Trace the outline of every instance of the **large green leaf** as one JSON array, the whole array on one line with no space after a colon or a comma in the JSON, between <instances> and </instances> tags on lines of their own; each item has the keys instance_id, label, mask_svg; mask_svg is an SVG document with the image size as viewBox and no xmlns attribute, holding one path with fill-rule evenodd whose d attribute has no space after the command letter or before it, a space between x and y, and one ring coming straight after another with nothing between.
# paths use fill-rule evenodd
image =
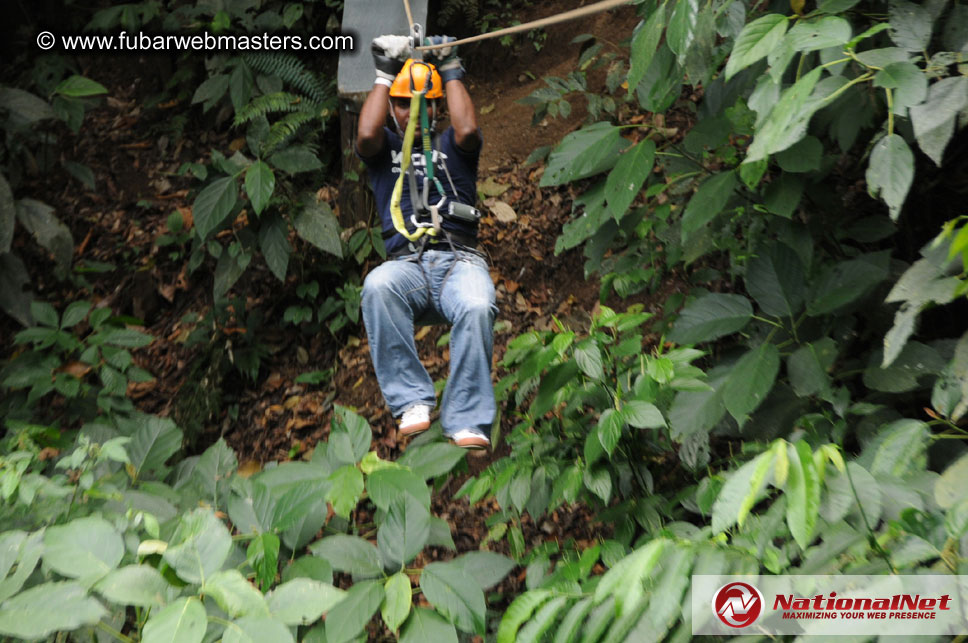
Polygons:
<instances>
[{"instance_id":1,"label":"large green leaf","mask_svg":"<svg viewBox=\"0 0 968 643\"><path fill-rule=\"evenodd\" d=\"M429 444L409 448L398 461L402 465L409 467L415 475L425 480L446 474L459 462L463 460L467 453L464 449L445 443L437 442Z\"/></svg>"},{"instance_id":2,"label":"large green leaf","mask_svg":"<svg viewBox=\"0 0 968 643\"><path fill-rule=\"evenodd\" d=\"M926 49L931 38L932 28L932 17L926 9L918 4L904 0L889 0L890 34L891 38L897 46L908 51L922 52Z\"/></svg>"},{"instance_id":3,"label":"large green leaf","mask_svg":"<svg viewBox=\"0 0 968 643\"><path fill-rule=\"evenodd\" d=\"M874 196L879 196L888 205L891 218L895 221L898 217L914 178L914 156L907 144L901 136L895 134L882 138L872 150L866 176L869 192Z\"/></svg>"},{"instance_id":4,"label":"large green leaf","mask_svg":"<svg viewBox=\"0 0 968 643\"><path fill-rule=\"evenodd\" d=\"M925 452L930 434L927 425L922 421L910 419L904 419L892 423L881 430L881 439L871 464L870 471L874 476L885 475L901 478L910 471L919 458Z\"/></svg>"},{"instance_id":5,"label":"large green leaf","mask_svg":"<svg viewBox=\"0 0 968 643\"><path fill-rule=\"evenodd\" d=\"M179 577L189 583L202 584L221 568L229 554L232 544L231 536L223 523L217 518L212 510L199 508L184 516L181 520L171 540L172 545L167 548L163 555L164 560L172 567Z\"/></svg>"},{"instance_id":6,"label":"large green leaf","mask_svg":"<svg viewBox=\"0 0 968 643\"><path fill-rule=\"evenodd\" d=\"M162 468L167 460L171 456L181 448L183 436L182 431L169 419L151 415L145 415L140 418L141 425L125 446L133 470L136 477L147 471L156 471Z\"/></svg>"},{"instance_id":7,"label":"large green leaf","mask_svg":"<svg viewBox=\"0 0 968 643\"><path fill-rule=\"evenodd\" d=\"M735 170L715 174L704 181L690 200L683 214L681 224L681 234L683 243L695 232L718 215L726 205L737 183Z\"/></svg>"},{"instance_id":8,"label":"large green leaf","mask_svg":"<svg viewBox=\"0 0 968 643\"><path fill-rule=\"evenodd\" d=\"M767 14L747 24L736 39L725 69L725 77L727 81L738 72L767 56L783 38L787 28L788 18L778 14Z\"/></svg>"},{"instance_id":9,"label":"large green leaf","mask_svg":"<svg viewBox=\"0 0 968 643\"><path fill-rule=\"evenodd\" d=\"M699 0L679 0L675 4L666 33L666 39L669 47L678 57L681 63L683 61L695 37L696 19L699 8Z\"/></svg>"},{"instance_id":10,"label":"large green leaf","mask_svg":"<svg viewBox=\"0 0 968 643\"><path fill-rule=\"evenodd\" d=\"M349 518L350 513L356 506L364 490L364 480L363 475L355 465L345 465L333 472L329 479L332 484L326 496L327 500L333 505L333 509L336 514L345 518Z\"/></svg>"},{"instance_id":11,"label":"large green leaf","mask_svg":"<svg viewBox=\"0 0 968 643\"><path fill-rule=\"evenodd\" d=\"M540 181L540 187L549 187L591 176L608 170L617 162L619 152L627 146L630 142L620 136L621 129L603 121L595 123L565 136L550 154L546 169Z\"/></svg>"},{"instance_id":12,"label":"large green leaf","mask_svg":"<svg viewBox=\"0 0 968 643\"><path fill-rule=\"evenodd\" d=\"M646 139L636 145L621 155L614 168L609 172L605 186L605 193L608 210L614 219L618 221L623 217L652 170L656 148L653 141Z\"/></svg>"},{"instance_id":13,"label":"large green leaf","mask_svg":"<svg viewBox=\"0 0 968 643\"><path fill-rule=\"evenodd\" d=\"M713 506L712 527L715 533L723 532L737 522L742 525L753 506L758 501L767 481L767 475L770 471L775 458L775 451L771 449L762 453L732 473L723 486Z\"/></svg>"},{"instance_id":14,"label":"large green leaf","mask_svg":"<svg viewBox=\"0 0 968 643\"><path fill-rule=\"evenodd\" d=\"M517 564L514 560L498 553L487 551L470 551L453 560L458 565L462 568L464 574L474 580L482 590L486 591L499 583Z\"/></svg>"},{"instance_id":15,"label":"large green leaf","mask_svg":"<svg viewBox=\"0 0 968 643\"><path fill-rule=\"evenodd\" d=\"M149 607L163 606L175 596L175 588L169 584L155 568L147 565L129 565L113 571L95 585L94 589L110 602L120 605L133 605L143 607Z\"/></svg>"},{"instance_id":16,"label":"large green leaf","mask_svg":"<svg viewBox=\"0 0 968 643\"><path fill-rule=\"evenodd\" d=\"M208 621L204 605L195 597L185 597L169 605L160 611L152 615L144 627L142 641L146 643L199 643L204 637Z\"/></svg>"},{"instance_id":17,"label":"large green leaf","mask_svg":"<svg viewBox=\"0 0 968 643\"><path fill-rule=\"evenodd\" d=\"M383 568L378 550L370 542L355 536L338 534L321 539L309 547L311 553L328 561L335 570L349 573L356 579L377 577L383 575Z\"/></svg>"},{"instance_id":18,"label":"large green leaf","mask_svg":"<svg viewBox=\"0 0 968 643\"><path fill-rule=\"evenodd\" d=\"M900 393L916 389L922 377L939 374L944 368L944 362L936 350L930 346L914 341L908 341L895 360L886 368L881 367L882 360L879 350L870 356L871 360L863 375L864 384L873 390L894 393Z\"/></svg>"},{"instance_id":19,"label":"large green leaf","mask_svg":"<svg viewBox=\"0 0 968 643\"><path fill-rule=\"evenodd\" d=\"M282 282L285 281L291 250L287 237L288 228L285 221L278 215L268 216L263 220L259 230L259 244L266 262L274 276Z\"/></svg>"},{"instance_id":20,"label":"large green leaf","mask_svg":"<svg viewBox=\"0 0 968 643\"><path fill-rule=\"evenodd\" d=\"M627 77L628 91L630 96L642 79L651 63L663 33L666 11L663 2L649 17L643 26L637 30L631 44L629 73Z\"/></svg>"},{"instance_id":21,"label":"large green leaf","mask_svg":"<svg viewBox=\"0 0 968 643\"><path fill-rule=\"evenodd\" d=\"M483 591L475 584L469 584L459 564L434 562L429 564L423 569L420 580L420 586L427 600L435 606L439 612L456 625L458 629L473 634L483 635L485 630L485 603Z\"/></svg>"},{"instance_id":22,"label":"large green leaf","mask_svg":"<svg viewBox=\"0 0 968 643\"><path fill-rule=\"evenodd\" d=\"M252 258L251 246L247 243L236 252L235 248L239 248L238 243L233 243L230 251L222 251L216 266L213 283L213 295L216 300L224 298L232 287L244 273Z\"/></svg>"},{"instance_id":23,"label":"large green leaf","mask_svg":"<svg viewBox=\"0 0 968 643\"><path fill-rule=\"evenodd\" d=\"M458 643L458 637L454 625L448 622L433 610L417 607L407 621L400 639L400 643Z\"/></svg>"},{"instance_id":24,"label":"large green leaf","mask_svg":"<svg viewBox=\"0 0 968 643\"><path fill-rule=\"evenodd\" d=\"M313 150L305 146L292 146L278 152L273 153L268 159L269 163L275 167L291 174L295 174L319 169L324 166Z\"/></svg>"},{"instance_id":25,"label":"large green leaf","mask_svg":"<svg viewBox=\"0 0 968 643\"><path fill-rule=\"evenodd\" d=\"M236 620L226 625L222 636L221 643L264 643L270 641L274 643L296 643L288 627L279 621L274 619L253 617L245 617Z\"/></svg>"},{"instance_id":26,"label":"large green leaf","mask_svg":"<svg viewBox=\"0 0 968 643\"><path fill-rule=\"evenodd\" d=\"M324 202L310 202L305 205L294 221L294 226L299 236L321 250L342 259L343 254L339 223L328 204Z\"/></svg>"},{"instance_id":27,"label":"large green leaf","mask_svg":"<svg viewBox=\"0 0 968 643\"><path fill-rule=\"evenodd\" d=\"M107 88L95 81L80 75L75 74L64 80L54 89L54 93L73 98L84 98L108 93Z\"/></svg>"},{"instance_id":28,"label":"large green leaf","mask_svg":"<svg viewBox=\"0 0 968 643\"><path fill-rule=\"evenodd\" d=\"M800 441L795 444L788 445L787 450L789 462L789 471L785 489L787 502L786 520L791 533L800 547L805 550L812 541L819 511L821 489L811 450L806 442Z\"/></svg>"},{"instance_id":29,"label":"large green leaf","mask_svg":"<svg viewBox=\"0 0 968 643\"><path fill-rule=\"evenodd\" d=\"M43 557L45 564L64 576L71 578L86 579L97 579L112 571L120 562L124 554L124 543L120 534L112 524L101 518L92 516L75 520L67 524L48 528L44 536L44 550Z\"/></svg>"},{"instance_id":30,"label":"large green leaf","mask_svg":"<svg viewBox=\"0 0 968 643\"><path fill-rule=\"evenodd\" d=\"M12 191L3 173L0 173L0 255L10 251L13 238L16 213L16 209Z\"/></svg>"},{"instance_id":31,"label":"large green leaf","mask_svg":"<svg viewBox=\"0 0 968 643\"><path fill-rule=\"evenodd\" d=\"M384 585L385 598L381 607L381 615L386 625L392 632L396 632L410 614L413 599L410 578L404 573L400 572L390 577Z\"/></svg>"},{"instance_id":32,"label":"large green leaf","mask_svg":"<svg viewBox=\"0 0 968 643\"><path fill-rule=\"evenodd\" d=\"M356 639L379 608L384 599L384 591L382 583L375 581L367 581L354 584L345 594L345 598L327 614L325 625L326 639L327 643L344 643Z\"/></svg>"},{"instance_id":33,"label":"large green leaf","mask_svg":"<svg viewBox=\"0 0 968 643\"><path fill-rule=\"evenodd\" d=\"M712 340L738 331L745 327L753 315L752 307L748 299L740 295L732 294L711 293L703 296L690 303L682 310L669 336L669 340L682 344L693 344Z\"/></svg>"},{"instance_id":34,"label":"large green leaf","mask_svg":"<svg viewBox=\"0 0 968 643\"><path fill-rule=\"evenodd\" d=\"M574 200L573 210L577 215L563 225L561 234L556 241L555 248L556 255L568 249L575 247L596 234L602 226L608 222L608 210L605 204L605 187L606 181L599 181Z\"/></svg>"},{"instance_id":35,"label":"large green leaf","mask_svg":"<svg viewBox=\"0 0 968 643\"><path fill-rule=\"evenodd\" d=\"M596 429L599 441L607 454L611 455L621 436L624 427L624 423L620 414L614 408L609 408L602 413L597 424Z\"/></svg>"},{"instance_id":36,"label":"large green leaf","mask_svg":"<svg viewBox=\"0 0 968 643\"><path fill-rule=\"evenodd\" d=\"M881 486L867 470L855 462L848 462L844 473L836 471L826 477L825 482L826 491L820 513L828 523L839 523L854 508L858 513L862 510L867 520L872 527L876 526L882 513L882 497Z\"/></svg>"},{"instance_id":37,"label":"large green leaf","mask_svg":"<svg viewBox=\"0 0 968 643\"><path fill-rule=\"evenodd\" d=\"M39 531L29 534L19 531L0 533L0 555L2 562L0 569L0 603L18 592L32 573L41 557L43 549L43 531ZM9 573L11 568L16 564L13 573Z\"/></svg>"},{"instance_id":38,"label":"large green leaf","mask_svg":"<svg viewBox=\"0 0 968 643\"><path fill-rule=\"evenodd\" d=\"M745 281L747 289L765 313L778 317L792 317L801 311L806 292L805 271L802 262L796 252L783 243L776 242L760 250L748 264Z\"/></svg>"},{"instance_id":39,"label":"large green leaf","mask_svg":"<svg viewBox=\"0 0 968 643\"><path fill-rule=\"evenodd\" d=\"M910 116L916 138L920 147L937 165L941 166L945 149L954 132L958 114L968 107L968 77L959 76L943 79L930 86L927 100L923 103L910 108Z\"/></svg>"},{"instance_id":40,"label":"large green leaf","mask_svg":"<svg viewBox=\"0 0 968 643\"><path fill-rule=\"evenodd\" d=\"M636 88L636 95L639 103L645 110L660 113L671 107L680 96L683 79L682 71L678 64L676 56L664 43L659 48L652 60L642 80Z\"/></svg>"},{"instance_id":41,"label":"large green leaf","mask_svg":"<svg viewBox=\"0 0 968 643\"><path fill-rule=\"evenodd\" d=\"M32 325L32 320L30 312L30 303L33 295L28 291L24 291L30 282L30 277L21 259L16 255L9 253L0 253L0 309L24 326Z\"/></svg>"},{"instance_id":42,"label":"large green leaf","mask_svg":"<svg viewBox=\"0 0 968 643\"><path fill-rule=\"evenodd\" d=\"M596 380L601 380L604 376L603 361L601 351L597 343L593 339L589 338L579 343L574 350L574 355L575 361L583 373L590 378Z\"/></svg>"},{"instance_id":43,"label":"large green leaf","mask_svg":"<svg viewBox=\"0 0 968 643\"><path fill-rule=\"evenodd\" d=\"M749 415L757 409L773 387L780 365L779 351L773 343L764 343L745 354L732 369L723 387L723 398L727 409L741 427L745 423Z\"/></svg>"},{"instance_id":44,"label":"large green leaf","mask_svg":"<svg viewBox=\"0 0 968 643\"><path fill-rule=\"evenodd\" d=\"M595 590L594 599L596 603L601 603L609 596L614 597L618 617L620 617L628 610L637 606L645 594L644 582L656 566L670 542L664 539L656 539L622 559L603 575Z\"/></svg>"},{"instance_id":45,"label":"large green leaf","mask_svg":"<svg viewBox=\"0 0 968 643\"><path fill-rule=\"evenodd\" d=\"M429 509L431 497L430 490L424 480L406 469L381 469L374 472L367 477L366 485L369 499L380 509L387 510L395 499L406 494L411 496Z\"/></svg>"},{"instance_id":46,"label":"large green leaf","mask_svg":"<svg viewBox=\"0 0 968 643\"><path fill-rule=\"evenodd\" d=\"M379 528L377 536L378 545L386 567L400 570L415 557L426 545L430 532L430 514L428 508L421 502L409 494L404 494L391 502L387 514Z\"/></svg>"},{"instance_id":47,"label":"large green leaf","mask_svg":"<svg viewBox=\"0 0 968 643\"><path fill-rule=\"evenodd\" d=\"M807 311L809 315L814 316L830 313L857 300L886 278L888 274L889 251L861 255L856 258L827 267L813 285Z\"/></svg>"},{"instance_id":48,"label":"large green leaf","mask_svg":"<svg viewBox=\"0 0 968 643\"><path fill-rule=\"evenodd\" d=\"M528 620L537 609L554 595L550 589L537 588L526 592L520 595L513 601L504 614L497 633L497 643L515 643L520 626Z\"/></svg>"},{"instance_id":49,"label":"large green leaf","mask_svg":"<svg viewBox=\"0 0 968 643\"><path fill-rule=\"evenodd\" d=\"M192 479L205 494L205 498L215 509L224 508L229 492L230 476L238 467L237 455L228 445L224 438L221 438L207 449L199 459L192 473Z\"/></svg>"},{"instance_id":50,"label":"large green leaf","mask_svg":"<svg viewBox=\"0 0 968 643\"><path fill-rule=\"evenodd\" d=\"M273 618L289 625L305 625L313 622L349 598L348 592L318 581L306 578L296 578L278 586L266 596L266 603Z\"/></svg>"},{"instance_id":51,"label":"large green leaf","mask_svg":"<svg viewBox=\"0 0 968 643\"><path fill-rule=\"evenodd\" d=\"M787 372L791 385L798 396L805 397L828 391L831 385L831 381L828 372L836 359L838 353L836 343L831 338L825 338L818 341L804 345L794 352L787 360Z\"/></svg>"},{"instance_id":52,"label":"large green leaf","mask_svg":"<svg viewBox=\"0 0 968 643\"><path fill-rule=\"evenodd\" d=\"M891 89L894 109L895 113L904 116L908 114L907 107L917 105L924 101L928 94L928 83L927 76L921 69L911 62L905 61L892 63L878 71L873 80L874 86Z\"/></svg>"},{"instance_id":53,"label":"large green leaf","mask_svg":"<svg viewBox=\"0 0 968 643\"><path fill-rule=\"evenodd\" d=\"M660 410L654 404L641 400L636 400L632 399L624 403L620 413L623 421L629 425L636 428L647 428L652 429L665 427L666 423Z\"/></svg>"},{"instance_id":54,"label":"large green leaf","mask_svg":"<svg viewBox=\"0 0 968 643\"><path fill-rule=\"evenodd\" d=\"M968 453L949 466L935 483L934 490L934 498L940 508L944 509L950 509L968 498Z\"/></svg>"},{"instance_id":55,"label":"large green leaf","mask_svg":"<svg viewBox=\"0 0 968 643\"><path fill-rule=\"evenodd\" d=\"M274 583L278 567L280 544L279 536L272 532L265 532L259 534L250 541L246 551L246 560L255 572L255 581L262 591L267 591Z\"/></svg>"},{"instance_id":56,"label":"large green leaf","mask_svg":"<svg viewBox=\"0 0 968 643\"><path fill-rule=\"evenodd\" d=\"M236 569L229 569L217 573L210 578L201 589L202 593L213 598L218 604L230 617L235 618L240 616L269 617L270 613L262 593L255 587Z\"/></svg>"},{"instance_id":57,"label":"large green leaf","mask_svg":"<svg viewBox=\"0 0 968 643\"><path fill-rule=\"evenodd\" d=\"M0 607L0 633L22 639L38 639L55 632L66 632L85 625L93 625L109 614L106 609L94 598L87 596L86 589L76 582L58 582L37 585L4 602Z\"/></svg>"},{"instance_id":58,"label":"large green leaf","mask_svg":"<svg viewBox=\"0 0 968 643\"><path fill-rule=\"evenodd\" d=\"M194 202L193 213L195 227L198 238L203 240L223 222L236 205L238 190L235 178L231 176L227 176L214 181L199 193Z\"/></svg>"},{"instance_id":59,"label":"large green leaf","mask_svg":"<svg viewBox=\"0 0 968 643\"><path fill-rule=\"evenodd\" d=\"M23 226L36 240L41 246L52 253L59 271L64 272L71 264L74 250L73 239L69 228L55 216L53 207L39 201L29 198L24 198L17 201L16 210L18 219Z\"/></svg>"},{"instance_id":60,"label":"large green leaf","mask_svg":"<svg viewBox=\"0 0 968 643\"><path fill-rule=\"evenodd\" d=\"M801 77L794 85L783 92L779 101L774 105L758 130L752 143L747 150L747 156L744 163L752 163L789 147L803 138L812 115L821 105L820 101L811 101L810 97L821 76L822 69L818 67Z\"/></svg>"},{"instance_id":61,"label":"large green leaf","mask_svg":"<svg viewBox=\"0 0 968 643\"><path fill-rule=\"evenodd\" d=\"M811 51L833 47L841 47L851 39L852 31L849 23L843 18L835 16L826 16L818 20L797 22L790 30L785 39L794 51Z\"/></svg>"}]
</instances>

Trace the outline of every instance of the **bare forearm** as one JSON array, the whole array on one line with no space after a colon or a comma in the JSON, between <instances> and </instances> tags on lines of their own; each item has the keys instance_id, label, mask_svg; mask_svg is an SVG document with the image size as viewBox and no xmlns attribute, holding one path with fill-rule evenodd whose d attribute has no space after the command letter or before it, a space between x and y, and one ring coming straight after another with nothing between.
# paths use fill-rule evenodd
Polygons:
<instances>
[{"instance_id":1,"label":"bare forearm","mask_svg":"<svg viewBox=\"0 0 968 643\"><path fill-rule=\"evenodd\" d=\"M481 143L474 104L463 82L455 79L447 82L445 86L446 98L452 126L454 127L456 143L463 149L469 151L477 149Z\"/></svg>"},{"instance_id":2,"label":"bare forearm","mask_svg":"<svg viewBox=\"0 0 968 643\"><path fill-rule=\"evenodd\" d=\"M360 154L365 157L374 155L383 147L385 134L383 128L388 111L388 105L389 87L376 83L364 103L359 116L357 136L357 148Z\"/></svg>"}]
</instances>

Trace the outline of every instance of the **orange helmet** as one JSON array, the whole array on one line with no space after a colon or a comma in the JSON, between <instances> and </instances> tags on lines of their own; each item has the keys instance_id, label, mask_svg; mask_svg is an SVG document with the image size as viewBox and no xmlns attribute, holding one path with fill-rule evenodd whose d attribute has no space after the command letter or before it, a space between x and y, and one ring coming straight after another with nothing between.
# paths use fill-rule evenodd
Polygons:
<instances>
[{"instance_id":1,"label":"orange helmet","mask_svg":"<svg viewBox=\"0 0 968 643\"><path fill-rule=\"evenodd\" d=\"M407 98L411 97L411 81L416 91L424 90L427 85L427 77L430 76L430 86L427 90L426 98L431 99L441 98L443 94L443 83L440 75L435 67L429 63L408 59L400 72L396 76L389 93L391 97L402 97Z\"/></svg>"}]
</instances>

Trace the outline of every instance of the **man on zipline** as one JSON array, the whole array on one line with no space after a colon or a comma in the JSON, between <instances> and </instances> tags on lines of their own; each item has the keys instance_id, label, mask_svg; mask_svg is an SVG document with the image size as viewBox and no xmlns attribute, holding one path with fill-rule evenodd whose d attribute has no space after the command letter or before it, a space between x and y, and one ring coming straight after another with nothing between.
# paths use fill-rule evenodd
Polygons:
<instances>
[{"instance_id":1,"label":"man on zipline","mask_svg":"<svg viewBox=\"0 0 968 643\"><path fill-rule=\"evenodd\" d=\"M493 326L497 311L494 288L484 256L476 250L479 213L474 209L478 162L482 141L472 100L462 81L464 71L453 47L428 51L435 64L407 58L411 41L406 36L381 36L373 41L372 50L377 77L360 113L356 149L367 168L382 224L387 260L368 274L363 285L362 310L375 372L386 403L399 422L399 436L411 436L427 430L436 400L433 382L419 360L414 339L414 324L451 323L449 378L441 402L440 418L445 436L458 446L473 449L486 449L496 408L491 378ZM438 135L434 130L439 113L438 100L445 95L451 125ZM427 44L441 44L454 40L445 36L428 37ZM425 105L426 114L411 113L411 105ZM402 156L413 145L409 163ZM409 125L424 135L416 137Z\"/></svg>"}]
</instances>

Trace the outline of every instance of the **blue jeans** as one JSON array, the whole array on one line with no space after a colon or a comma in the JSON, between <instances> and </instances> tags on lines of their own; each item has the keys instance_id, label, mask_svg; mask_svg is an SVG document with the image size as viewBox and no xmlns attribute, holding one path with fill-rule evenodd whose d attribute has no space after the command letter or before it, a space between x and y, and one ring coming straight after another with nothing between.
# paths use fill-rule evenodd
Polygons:
<instances>
[{"instance_id":1,"label":"blue jeans","mask_svg":"<svg viewBox=\"0 0 968 643\"><path fill-rule=\"evenodd\" d=\"M497 312L494 289L485 259L471 252L426 250L419 259L412 255L385 262L370 272L365 280L362 295L362 311L376 375L385 400L394 416L399 416L410 407L419 404L435 405L434 384L419 359L414 338L415 325L446 323L452 324L450 340L450 373L441 404L441 422L446 436L463 429L474 428L489 436L496 409L491 374L494 323Z\"/></svg>"}]
</instances>

